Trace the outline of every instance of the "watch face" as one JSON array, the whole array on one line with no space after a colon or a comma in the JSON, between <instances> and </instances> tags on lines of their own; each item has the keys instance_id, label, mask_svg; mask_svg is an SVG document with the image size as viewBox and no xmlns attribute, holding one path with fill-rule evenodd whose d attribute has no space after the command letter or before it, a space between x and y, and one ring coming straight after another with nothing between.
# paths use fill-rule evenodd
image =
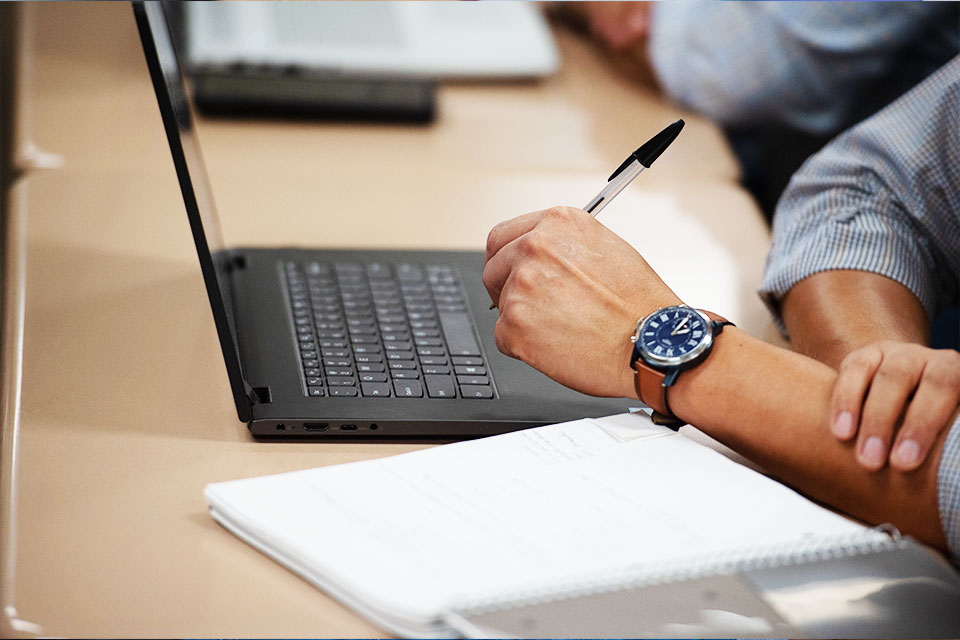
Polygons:
<instances>
[{"instance_id":1,"label":"watch face","mask_svg":"<svg viewBox=\"0 0 960 640\"><path fill-rule=\"evenodd\" d=\"M660 310L646 318L639 331L638 343L645 360L654 365L673 366L691 361L705 353L712 343L712 332L707 319L695 309L684 306L672 306Z\"/></svg>"}]
</instances>

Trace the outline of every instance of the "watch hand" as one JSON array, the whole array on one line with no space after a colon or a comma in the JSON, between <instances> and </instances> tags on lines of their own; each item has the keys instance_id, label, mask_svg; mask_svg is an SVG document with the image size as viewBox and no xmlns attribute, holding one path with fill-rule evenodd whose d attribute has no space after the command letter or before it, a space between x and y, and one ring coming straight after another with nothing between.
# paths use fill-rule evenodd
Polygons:
<instances>
[{"instance_id":1,"label":"watch hand","mask_svg":"<svg viewBox=\"0 0 960 640\"><path fill-rule=\"evenodd\" d=\"M679 333L683 333L679 330L689 321L689 317L684 317L678 325L672 330L670 335L676 335ZM688 328L686 332L690 332Z\"/></svg>"}]
</instances>

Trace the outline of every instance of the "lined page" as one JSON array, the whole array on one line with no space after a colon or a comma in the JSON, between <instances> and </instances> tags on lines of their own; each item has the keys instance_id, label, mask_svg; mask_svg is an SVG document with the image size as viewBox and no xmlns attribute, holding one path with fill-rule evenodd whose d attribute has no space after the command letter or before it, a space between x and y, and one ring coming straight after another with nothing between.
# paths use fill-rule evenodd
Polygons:
<instances>
[{"instance_id":1,"label":"lined page","mask_svg":"<svg viewBox=\"0 0 960 640\"><path fill-rule=\"evenodd\" d=\"M635 414L555 425L376 460L208 486L206 496L214 507L226 509L258 530L253 534L291 551L304 564L301 573L321 574L362 600L397 617L426 619L443 611L448 604L476 594L518 589L527 584L569 580L573 576L663 562L691 556L856 532L864 528L816 505L787 488L665 428L652 425L647 417Z\"/></svg>"}]
</instances>

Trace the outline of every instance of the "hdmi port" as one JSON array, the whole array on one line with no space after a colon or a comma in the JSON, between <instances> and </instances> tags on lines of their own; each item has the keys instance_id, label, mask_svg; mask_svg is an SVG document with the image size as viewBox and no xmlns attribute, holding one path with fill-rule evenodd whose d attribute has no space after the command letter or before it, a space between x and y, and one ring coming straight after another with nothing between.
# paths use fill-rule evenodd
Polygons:
<instances>
[{"instance_id":1,"label":"hdmi port","mask_svg":"<svg viewBox=\"0 0 960 640\"><path fill-rule=\"evenodd\" d=\"M304 423L303 426L304 430L307 431L322 432L328 430L330 424L326 423Z\"/></svg>"}]
</instances>

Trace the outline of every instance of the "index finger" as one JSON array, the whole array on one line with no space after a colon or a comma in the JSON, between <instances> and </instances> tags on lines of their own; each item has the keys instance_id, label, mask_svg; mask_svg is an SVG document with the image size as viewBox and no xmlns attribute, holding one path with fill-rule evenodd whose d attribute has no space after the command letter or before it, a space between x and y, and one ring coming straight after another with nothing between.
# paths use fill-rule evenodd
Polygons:
<instances>
[{"instance_id":1,"label":"index finger","mask_svg":"<svg viewBox=\"0 0 960 640\"><path fill-rule=\"evenodd\" d=\"M506 245L534 228L549 210L543 210L525 214L498 224L489 232L486 245L485 264Z\"/></svg>"}]
</instances>

